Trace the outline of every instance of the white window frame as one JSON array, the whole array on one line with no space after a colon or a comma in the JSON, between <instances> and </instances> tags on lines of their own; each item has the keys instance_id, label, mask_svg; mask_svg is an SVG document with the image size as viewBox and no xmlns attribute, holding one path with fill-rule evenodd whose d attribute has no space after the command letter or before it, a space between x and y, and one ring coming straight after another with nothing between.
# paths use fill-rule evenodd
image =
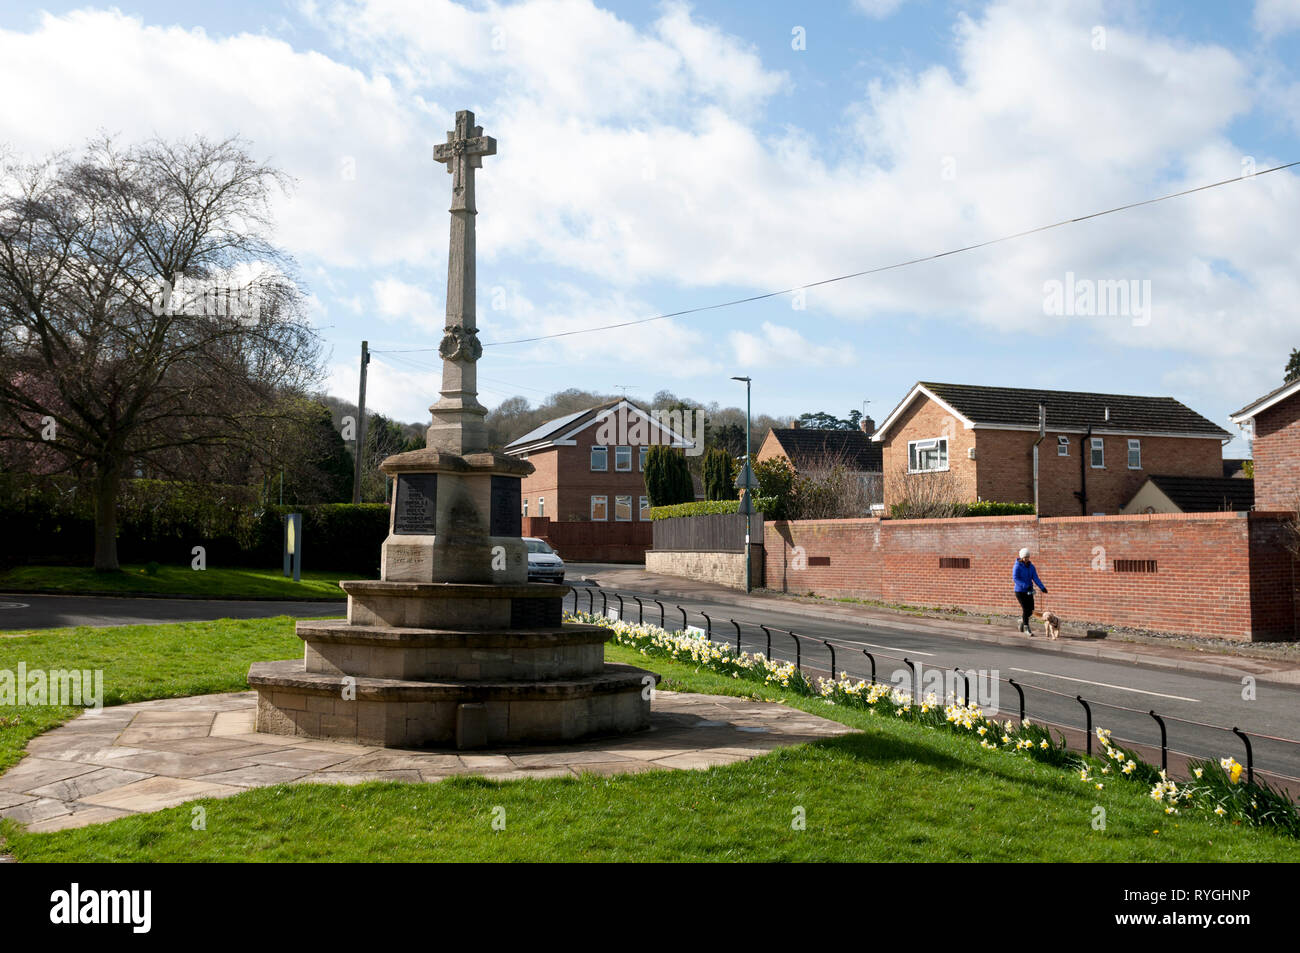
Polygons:
<instances>
[{"instance_id":1,"label":"white window frame","mask_svg":"<svg viewBox=\"0 0 1300 953\"><path fill-rule=\"evenodd\" d=\"M526 518L528 515L528 498L522 498L522 516Z\"/></svg>"},{"instance_id":2,"label":"white window frame","mask_svg":"<svg viewBox=\"0 0 1300 953\"><path fill-rule=\"evenodd\" d=\"M645 446L639 447L638 471L643 473L644 469L649 447Z\"/></svg>"},{"instance_id":3,"label":"white window frame","mask_svg":"<svg viewBox=\"0 0 1300 953\"><path fill-rule=\"evenodd\" d=\"M615 446L615 472L632 472L632 447L628 445ZM626 466L620 465L620 459L626 454Z\"/></svg>"},{"instance_id":4,"label":"white window frame","mask_svg":"<svg viewBox=\"0 0 1300 953\"><path fill-rule=\"evenodd\" d=\"M591 445L590 472L608 472L608 447L599 445ZM602 466L596 467L596 457L598 451L601 455L602 459Z\"/></svg>"},{"instance_id":5,"label":"white window frame","mask_svg":"<svg viewBox=\"0 0 1300 953\"><path fill-rule=\"evenodd\" d=\"M540 496L539 495L538 502L538 517L541 518L545 516L545 498Z\"/></svg>"},{"instance_id":6,"label":"white window frame","mask_svg":"<svg viewBox=\"0 0 1300 953\"><path fill-rule=\"evenodd\" d=\"M1057 455L1063 457L1069 457L1070 439L1067 435L1058 435L1057 442Z\"/></svg>"},{"instance_id":7,"label":"white window frame","mask_svg":"<svg viewBox=\"0 0 1300 953\"><path fill-rule=\"evenodd\" d=\"M950 469L949 456L949 443L947 437L936 437L910 441L908 443L908 473L946 472ZM933 467L918 467L913 464L917 461L917 451L936 452L941 465Z\"/></svg>"},{"instance_id":8,"label":"white window frame","mask_svg":"<svg viewBox=\"0 0 1300 953\"><path fill-rule=\"evenodd\" d=\"M639 496L638 521L645 521L649 520L648 512L650 508L648 496Z\"/></svg>"},{"instance_id":9,"label":"white window frame","mask_svg":"<svg viewBox=\"0 0 1300 953\"><path fill-rule=\"evenodd\" d=\"M1094 469L1105 469L1104 450L1104 439L1100 437L1090 437L1090 467ZM1100 454L1100 463L1096 462Z\"/></svg>"},{"instance_id":10,"label":"white window frame","mask_svg":"<svg viewBox=\"0 0 1300 953\"><path fill-rule=\"evenodd\" d=\"M590 521L608 521L608 495L592 495L590 498ZM595 516L598 501L604 512L603 516L599 517Z\"/></svg>"},{"instance_id":11,"label":"white window frame","mask_svg":"<svg viewBox=\"0 0 1300 953\"><path fill-rule=\"evenodd\" d=\"M1127 442L1128 452L1128 468L1132 470L1142 470L1141 455L1141 446L1140 439L1133 438L1129 438ZM1133 461L1135 452L1137 457L1137 461L1136 466Z\"/></svg>"},{"instance_id":12,"label":"white window frame","mask_svg":"<svg viewBox=\"0 0 1300 953\"><path fill-rule=\"evenodd\" d=\"M621 522L632 522L632 501L633 497L630 495L616 495L614 507L614 521ZM624 518L619 516L619 508L621 500L626 500L627 510L628 515Z\"/></svg>"}]
</instances>

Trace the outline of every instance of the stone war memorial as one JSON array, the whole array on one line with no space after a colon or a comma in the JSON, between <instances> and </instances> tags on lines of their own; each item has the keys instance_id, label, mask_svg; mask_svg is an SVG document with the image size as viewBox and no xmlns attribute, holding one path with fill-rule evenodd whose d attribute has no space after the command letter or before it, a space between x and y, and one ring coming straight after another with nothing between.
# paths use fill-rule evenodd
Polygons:
<instances>
[{"instance_id":1,"label":"stone war memorial","mask_svg":"<svg viewBox=\"0 0 1300 953\"><path fill-rule=\"evenodd\" d=\"M479 748L505 744L551 743L647 728L656 674L631 666L603 661L609 631L597 626L562 622L562 602L570 587L527 581L527 554L521 538L521 478L533 472L532 464L488 449L484 408L477 399L476 368L482 353L475 316L475 171L496 149L496 141L475 125L473 112L460 111L446 142L435 147L434 156L452 176L446 322L441 346L442 384L424 449L390 456L380 467L395 480L388 537L382 545L380 581L341 581L349 600L346 621L298 622L296 632L304 643L304 659L253 664L247 680L257 693L256 731L379 746Z\"/></svg>"}]
</instances>

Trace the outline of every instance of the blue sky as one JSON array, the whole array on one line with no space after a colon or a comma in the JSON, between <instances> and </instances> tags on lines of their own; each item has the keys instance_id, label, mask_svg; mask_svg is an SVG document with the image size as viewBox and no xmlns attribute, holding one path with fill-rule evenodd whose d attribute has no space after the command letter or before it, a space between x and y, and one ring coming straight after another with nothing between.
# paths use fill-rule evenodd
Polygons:
<instances>
[{"instance_id":1,"label":"blue sky","mask_svg":"<svg viewBox=\"0 0 1300 953\"><path fill-rule=\"evenodd\" d=\"M331 350L329 391L354 398L360 339L373 347L370 404L404 420L425 420L439 382L431 352L391 352L437 345L444 304L449 177L429 157L459 108L472 108L500 148L479 173L479 326L485 343L622 321L743 297L932 253L1300 158L1300 0L1232 4L890 0L791 3L601 4L562 0L459 4L443 0L322 0L276 3L122 3L113 8L10 0L0 11L0 79L23 92L0 120L0 139L21 156L78 144L102 128L127 137L239 134L299 182L277 205L280 242L296 256L313 297L313 318ZM485 404L577 386L647 399L660 389L732 405L744 400L733 374L753 376L755 411L781 416L863 406L880 420L917 379L1175 396L1226 427L1228 413L1277 384L1290 347L1300 346L1300 189L1293 170L918 266L728 309L528 345L488 346L479 374ZM1046 314L1046 286L1068 279L1149 287L1150 314Z\"/></svg>"}]
</instances>

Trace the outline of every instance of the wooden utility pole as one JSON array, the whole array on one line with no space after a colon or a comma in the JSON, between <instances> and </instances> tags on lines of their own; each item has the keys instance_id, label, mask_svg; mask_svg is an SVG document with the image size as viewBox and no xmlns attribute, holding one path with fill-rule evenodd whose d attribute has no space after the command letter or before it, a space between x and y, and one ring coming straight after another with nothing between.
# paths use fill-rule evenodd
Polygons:
<instances>
[{"instance_id":1,"label":"wooden utility pole","mask_svg":"<svg viewBox=\"0 0 1300 953\"><path fill-rule=\"evenodd\" d=\"M370 359L368 348L368 341L362 341L361 348L359 396L358 405L358 418L354 429L355 440L354 481L352 500L354 504L361 502L361 484L365 439L367 367Z\"/></svg>"}]
</instances>

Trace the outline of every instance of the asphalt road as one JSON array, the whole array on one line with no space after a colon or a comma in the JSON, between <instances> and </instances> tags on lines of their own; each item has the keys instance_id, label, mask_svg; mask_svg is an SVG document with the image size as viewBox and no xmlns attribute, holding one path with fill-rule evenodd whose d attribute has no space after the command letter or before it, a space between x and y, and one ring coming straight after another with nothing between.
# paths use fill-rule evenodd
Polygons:
<instances>
[{"instance_id":1,"label":"asphalt road","mask_svg":"<svg viewBox=\"0 0 1300 953\"><path fill-rule=\"evenodd\" d=\"M1013 688L999 677L1022 684L1027 716L1082 730L1085 724L1084 709L1074 696L1082 695L1092 707L1093 725L1112 729L1116 738L1150 746L1160 744L1160 729L1148 710L1165 717L1170 751L1215 759L1230 755L1245 763L1245 746L1229 729L1300 740L1300 689L1258 682L1254 700L1244 700L1241 681L1224 676L1146 667L1129 662L1066 656L1032 644L1010 646L971 641L910 626L907 620L858 624L774 606L760 612L706 599L665 598L634 589L594 589L594 608L615 608L622 594L624 618L638 619L637 596L642 600L645 621L659 623L660 613L655 597L665 602L664 625L672 631L682 628L681 605L691 626L706 627L705 613L711 618L713 638L735 644L738 623L743 650L769 653L766 625L771 633L771 657L800 663L808 672L829 673L833 647L836 669L864 679L871 674L870 652L878 680L911 685L913 676L903 659L915 664L926 692L940 676L945 693L965 683L948 681L955 666L972 675L971 693L986 709L997 708L1001 717L1019 717L1019 701ZM316 617L343 614L345 602L237 601L0 594L0 632L80 625L99 626L279 616ZM1300 779L1300 745L1252 737L1256 768ZM598 567L571 567L568 582L575 585L580 608L587 609L587 591L579 576L598 575ZM1180 723L1176 718L1224 727L1210 728Z\"/></svg>"},{"instance_id":2,"label":"asphalt road","mask_svg":"<svg viewBox=\"0 0 1300 953\"><path fill-rule=\"evenodd\" d=\"M317 617L343 613L347 605L344 600L327 602L204 600L125 597L4 594L0 595L0 631L24 630L71 626L102 626L211 620L225 618L249 619L278 616Z\"/></svg>"},{"instance_id":3,"label":"asphalt road","mask_svg":"<svg viewBox=\"0 0 1300 953\"><path fill-rule=\"evenodd\" d=\"M1152 709L1165 719L1170 751L1215 759L1230 756L1245 764L1245 745L1229 729L1300 740L1300 689L1261 682L1255 685L1255 700L1243 700L1243 682L1230 677L1141 666L1127 661L1084 658L1037 648L1028 639L1023 647L974 641L913 627L900 615L898 622L858 624L774 606L763 611L698 598L664 597L629 589L575 588L580 609L587 610L589 590L594 594L595 610L618 607L617 595L623 595L624 618L636 622L639 610L633 596L641 596L645 621L659 624L660 610L654 599L664 602L664 627L675 631L683 628L680 607L686 610L688 625L706 628L705 614L711 617L712 638L735 645L738 627L743 651L768 653L768 638L760 624L771 629L771 658L796 661L796 645L803 669L823 675L830 671L832 642L837 669L865 679L872 671L867 651L875 657L877 679L911 687L913 676L904 659L918 667L924 690L940 675L948 692L953 685L946 679L955 667L972 674L971 694L987 708L996 707L1001 718L1019 718L1019 701L1014 688L997 678L1016 680L1024 688L1027 717L1083 730L1086 715L1075 695L1082 695L1092 708L1093 726L1109 728L1115 738L1159 747L1160 727L1148 713ZM1300 780L1300 744L1289 744L1252 737L1255 767ZM1175 717L1224 727L1209 728L1177 722ZM582 571L574 571L571 583L580 588ZM965 695L963 682L957 681L958 694Z\"/></svg>"}]
</instances>

